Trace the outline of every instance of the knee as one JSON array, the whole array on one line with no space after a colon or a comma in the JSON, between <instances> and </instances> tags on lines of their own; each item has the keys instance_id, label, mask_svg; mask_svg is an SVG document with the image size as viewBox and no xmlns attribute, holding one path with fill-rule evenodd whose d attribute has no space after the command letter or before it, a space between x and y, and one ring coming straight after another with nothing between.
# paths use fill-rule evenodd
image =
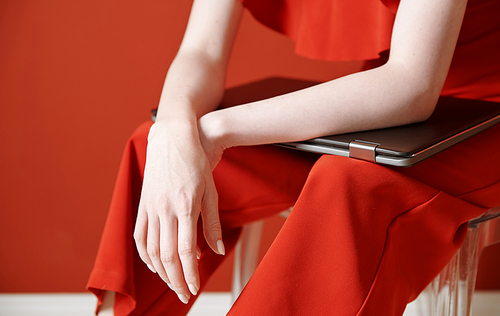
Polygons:
<instances>
[{"instance_id":1,"label":"knee","mask_svg":"<svg viewBox=\"0 0 500 316\"><path fill-rule=\"evenodd\" d=\"M363 184L367 184L372 179L378 177L380 173L385 173L386 171L380 169L386 169L379 165L361 160L349 158L330 155L323 155L316 163L311 170L308 180L317 183L323 187L345 187L345 186L357 188Z\"/></svg>"}]
</instances>

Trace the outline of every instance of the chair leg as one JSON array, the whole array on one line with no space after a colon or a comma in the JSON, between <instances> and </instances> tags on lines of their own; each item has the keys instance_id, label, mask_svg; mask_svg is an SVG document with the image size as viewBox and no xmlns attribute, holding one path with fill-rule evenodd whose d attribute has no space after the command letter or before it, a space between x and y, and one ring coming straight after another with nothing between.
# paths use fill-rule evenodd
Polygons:
<instances>
[{"instance_id":1,"label":"chair leg","mask_svg":"<svg viewBox=\"0 0 500 316\"><path fill-rule=\"evenodd\" d=\"M427 303L431 305L429 310L425 311L422 315L441 316L471 316L471 310L478 265L481 254L484 248L490 245L500 242L500 206L489 211L480 217L470 221L467 235L463 245L442 271L431 283L418 298L420 305Z\"/></svg>"},{"instance_id":2,"label":"chair leg","mask_svg":"<svg viewBox=\"0 0 500 316\"><path fill-rule=\"evenodd\" d=\"M102 306L97 314L99 316L114 316L114 312L115 292L111 291L105 291L103 302Z\"/></svg>"},{"instance_id":3,"label":"chair leg","mask_svg":"<svg viewBox=\"0 0 500 316\"><path fill-rule=\"evenodd\" d=\"M235 257L233 277L232 288L232 300L235 301L252 275L258 264L258 259L260 244L264 221L259 221L254 223L249 224L244 227L239 240L235 248Z\"/></svg>"},{"instance_id":4,"label":"chair leg","mask_svg":"<svg viewBox=\"0 0 500 316\"><path fill-rule=\"evenodd\" d=\"M459 278L458 278L461 259L465 250L466 249L462 246L442 271L431 283L426 290L430 296L429 302L431 303L429 310L430 314L426 315L436 316L440 315L445 316L450 316L455 315L456 310L457 298L459 283ZM467 235L466 240L470 238L470 230Z\"/></svg>"},{"instance_id":5,"label":"chair leg","mask_svg":"<svg viewBox=\"0 0 500 316\"><path fill-rule=\"evenodd\" d=\"M458 278L459 282L456 305L455 306L456 313L450 315L465 316L472 316L472 302L474 293L479 260L484 248L494 244L500 242L500 206L489 211L482 217L478 219L470 221L469 226L469 230L470 238L467 238L468 243L461 247L466 249L461 251L462 253Z\"/></svg>"},{"instance_id":6,"label":"chair leg","mask_svg":"<svg viewBox=\"0 0 500 316\"><path fill-rule=\"evenodd\" d=\"M258 257L260 248L260 244L264 221L259 221L247 225L244 227L239 240L235 248L235 256L232 287L232 301L235 301L245 286L256 269L258 264ZM280 213L280 216L287 218L292 210L293 206Z\"/></svg>"}]
</instances>

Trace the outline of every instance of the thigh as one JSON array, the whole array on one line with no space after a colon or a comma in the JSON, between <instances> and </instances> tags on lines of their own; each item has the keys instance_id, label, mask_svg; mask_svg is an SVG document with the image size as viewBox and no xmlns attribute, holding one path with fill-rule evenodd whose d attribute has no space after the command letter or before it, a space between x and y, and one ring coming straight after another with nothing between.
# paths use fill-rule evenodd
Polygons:
<instances>
[{"instance_id":1,"label":"thigh","mask_svg":"<svg viewBox=\"0 0 500 316\"><path fill-rule=\"evenodd\" d=\"M460 245L465 235L467 220L482 213L484 209L461 200L391 168L359 160L324 155L316 162L310 173L290 216L240 297L231 310L232 315L250 315L254 313L261 315L309 315L313 310L316 315L329 315L333 312L337 315L397 315L403 312L405 306L442 268Z\"/></svg>"},{"instance_id":2,"label":"thigh","mask_svg":"<svg viewBox=\"0 0 500 316\"><path fill-rule=\"evenodd\" d=\"M489 208L500 205L500 145L500 123L490 128L410 168L392 168L394 170L439 190L473 204Z\"/></svg>"}]
</instances>

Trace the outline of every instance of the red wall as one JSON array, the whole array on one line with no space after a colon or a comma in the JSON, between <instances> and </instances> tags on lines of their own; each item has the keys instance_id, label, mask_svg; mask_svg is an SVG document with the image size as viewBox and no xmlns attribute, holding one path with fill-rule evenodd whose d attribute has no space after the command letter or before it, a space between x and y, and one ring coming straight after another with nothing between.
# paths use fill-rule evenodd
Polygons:
<instances>
[{"instance_id":1,"label":"red wall","mask_svg":"<svg viewBox=\"0 0 500 316\"><path fill-rule=\"evenodd\" d=\"M0 7L0 292L83 292L93 262L106 215L121 153L127 138L136 126L149 118L149 110L156 107L165 74L180 42L187 19L191 1L174 1L154 0L146 1L100 0L72 1L61 0L43 1L2 0ZM271 75L284 75L310 79L325 80L359 69L360 63L330 63L307 60L293 55L293 45L287 38L261 27L246 13L235 47L228 74L228 86ZM229 261L212 280L209 290L229 290ZM274 220L268 223L275 231L280 224ZM267 237L264 243L268 244L272 237ZM499 286L499 276L493 286Z\"/></svg>"}]
</instances>

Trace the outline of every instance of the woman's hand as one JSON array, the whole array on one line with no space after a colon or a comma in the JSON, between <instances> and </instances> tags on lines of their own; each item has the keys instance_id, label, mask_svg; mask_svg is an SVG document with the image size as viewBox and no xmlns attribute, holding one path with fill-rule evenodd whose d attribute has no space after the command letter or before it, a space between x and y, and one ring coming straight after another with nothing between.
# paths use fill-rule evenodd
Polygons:
<instances>
[{"instance_id":1,"label":"woman's hand","mask_svg":"<svg viewBox=\"0 0 500 316\"><path fill-rule=\"evenodd\" d=\"M218 211L218 198L212 175L212 166L201 145L196 123L177 122L169 124L163 121L153 124L148 139L147 159L142 193L134 236L141 259L168 284L170 288L176 292L182 302L187 303L191 295L196 295L200 287L197 259L199 251L196 244L197 238L197 221L201 212L205 238L208 244L216 253L224 254Z\"/></svg>"},{"instance_id":2,"label":"woman's hand","mask_svg":"<svg viewBox=\"0 0 500 316\"><path fill-rule=\"evenodd\" d=\"M187 303L191 295L198 292L200 284L197 262L197 224L200 213L202 217L204 235L208 244L216 253L224 254L218 211L218 198L212 175L212 171L222 154L222 150L204 141L198 131L198 118L216 109L220 102L224 90L225 76L229 56L243 10L242 1L226 0L194 0L187 28L180 48L168 71L158 109L157 121L151 128L148 138L147 156L142 193L134 235L139 253L143 261L167 283L178 295L182 302Z\"/></svg>"}]
</instances>

